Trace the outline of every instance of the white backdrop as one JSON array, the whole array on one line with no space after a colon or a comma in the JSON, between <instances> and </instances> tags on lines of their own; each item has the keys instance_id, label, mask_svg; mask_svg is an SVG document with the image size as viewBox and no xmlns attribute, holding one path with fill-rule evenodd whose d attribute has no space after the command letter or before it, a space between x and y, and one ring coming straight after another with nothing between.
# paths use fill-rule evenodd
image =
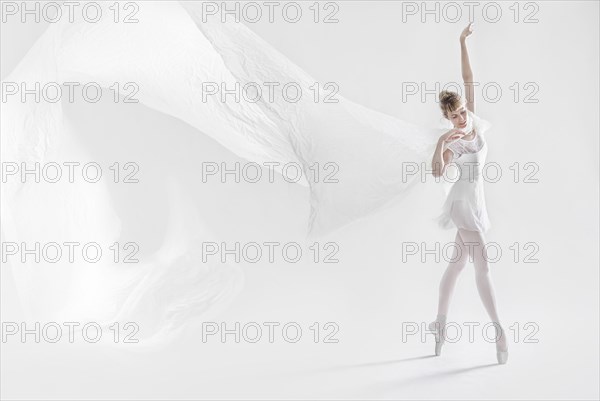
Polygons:
<instances>
[{"instance_id":1,"label":"white backdrop","mask_svg":"<svg viewBox=\"0 0 600 401\"><path fill-rule=\"evenodd\" d=\"M278 259L276 263L242 261L235 266L241 272L242 288L225 309L205 321L234 323L297 322L303 329L302 341L292 344L276 336L274 343L210 339L202 343L200 327L189 328L177 341L162 348L140 350L127 344L117 347L81 342L49 344L9 339L2 343L1 377L3 399L158 399L279 398L492 399L598 399L598 214L599 4L593 1L537 1L536 24L520 21L535 8L521 7L517 24L508 2L500 2L503 18L492 24L476 12L474 33L467 41L476 81L503 89L498 102L487 101L481 91L476 91L476 113L494 124L488 135L488 160L503 166L503 180L484 184L492 227L486 238L500 245L504 256L491 266L500 316L511 332L509 364L496 366L494 345L480 339L446 344L442 357L433 357L433 337L402 339L404 322L429 322L436 317L438 281L448 263L411 255L403 262L403 243L425 244L428 249L453 240L455 232L439 230L432 221L443 201L440 185L419 185L392 208L333 233L321 242L331 241L339 245L338 263L314 263L307 257L295 264ZM301 241L307 224L309 189L285 182L202 185L192 180L200 160L243 161L220 144L179 121L138 105L125 112L109 102L96 105L70 105L66 108L75 127L85 127L85 137L78 139L98 160L133 159L146 166L144 183L132 190L117 186L110 187L111 203L121 218L124 235L144 244L143 256L158 248L174 215L169 215L167 175L179 174L204 213L199 219L227 242ZM446 20L421 22L415 15L402 22L402 3L389 1L336 1L338 24L313 23L310 16L293 25L279 18L275 23L244 24L320 82L337 82L341 95L364 106L419 125L438 126L437 83L461 82L459 34L469 21L465 14L456 24ZM2 24L1 77L6 79L46 25L9 20ZM471 263L458 281L448 320L485 323L488 319L475 287ZM2 263L2 322L20 322L25 314L12 273L20 267L15 263ZM414 82L432 91L423 101L418 95L402 99L403 84ZM512 180L514 162L522 175L535 171L522 166L535 162L537 184ZM335 322L337 343L325 343L323 336L332 332L326 322ZM319 321L321 338L315 344L310 326ZM533 250L536 263L523 262ZM107 113L120 116L118 120L106 121ZM537 103L525 102L529 93ZM309 12L309 3L302 3L303 11Z\"/></svg>"}]
</instances>

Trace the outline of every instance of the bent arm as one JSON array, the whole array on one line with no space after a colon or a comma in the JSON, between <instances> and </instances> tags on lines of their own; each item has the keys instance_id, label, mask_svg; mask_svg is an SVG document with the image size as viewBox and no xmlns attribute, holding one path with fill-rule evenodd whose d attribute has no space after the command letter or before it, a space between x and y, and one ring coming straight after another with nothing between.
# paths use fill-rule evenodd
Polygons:
<instances>
[{"instance_id":1,"label":"bent arm","mask_svg":"<svg viewBox=\"0 0 600 401\"><path fill-rule=\"evenodd\" d=\"M446 167L453 157L453 152L449 149L444 149L445 140L440 139L437 144L436 149L433 156L432 163L433 176L437 178L443 175Z\"/></svg>"}]
</instances>

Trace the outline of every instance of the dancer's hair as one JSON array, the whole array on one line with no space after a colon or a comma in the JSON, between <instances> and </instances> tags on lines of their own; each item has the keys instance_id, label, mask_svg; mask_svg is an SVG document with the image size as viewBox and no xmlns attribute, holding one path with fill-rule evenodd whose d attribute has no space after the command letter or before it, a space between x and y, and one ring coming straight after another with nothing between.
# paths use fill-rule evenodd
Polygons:
<instances>
[{"instance_id":1,"label":"dancer's hair","mask_svg":"<svg viewBox=\"0 0 600 401\"><path fill-rule=\"evenodd\" d=\"M444 117L448 118L448 113L452 112L460 107L462 103L461 97L455 92L444 90L439 93L439 104L442 111Z\"/></svg>"}]
</instances>

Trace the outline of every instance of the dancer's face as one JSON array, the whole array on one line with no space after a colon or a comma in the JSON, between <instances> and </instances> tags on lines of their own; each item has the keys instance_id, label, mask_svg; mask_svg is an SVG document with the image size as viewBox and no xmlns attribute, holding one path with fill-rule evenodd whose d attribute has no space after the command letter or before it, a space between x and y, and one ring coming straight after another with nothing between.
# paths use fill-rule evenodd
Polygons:
<instances>
[{"instance_id":1,"label":"dancer's face","mask_svg":"<svg viewBox=\"0 0 600 401\"><path fill-rule=\"evenodd\" d=\"M461 129L466 127L467 119L467 110L464 104L457 109L452 112L448 113L448 118L455 128Z\"/></svg>"}]
</instances>

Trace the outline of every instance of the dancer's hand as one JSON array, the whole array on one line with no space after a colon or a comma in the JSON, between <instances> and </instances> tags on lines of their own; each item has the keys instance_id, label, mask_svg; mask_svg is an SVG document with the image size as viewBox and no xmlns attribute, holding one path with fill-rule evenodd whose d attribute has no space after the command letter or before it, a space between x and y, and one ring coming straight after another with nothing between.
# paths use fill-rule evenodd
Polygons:
<instances>
[{"instance_id":1,"label":"dancer's hand","mask_svg":"<svg viewBox=\"0 0 600 401\"><path fill-rule=\"evenodd\" d=\"M474 22L470 22L466 28L462 31L460 38L461 41L464 41L468 36L472 34Z\"/></svg>"},{"instance_id":2,"label":"dancer's hand","mask_svg":"<svg viewBox=\"0 0 600 401\"><path fill-rule=\"evenodd\" d=\"M461 138L466 135L464 132L459 129L454 128L450 130L441 136L440 140L444 142L452 142L456 140Z\"/></svg>"}]
</instances>

